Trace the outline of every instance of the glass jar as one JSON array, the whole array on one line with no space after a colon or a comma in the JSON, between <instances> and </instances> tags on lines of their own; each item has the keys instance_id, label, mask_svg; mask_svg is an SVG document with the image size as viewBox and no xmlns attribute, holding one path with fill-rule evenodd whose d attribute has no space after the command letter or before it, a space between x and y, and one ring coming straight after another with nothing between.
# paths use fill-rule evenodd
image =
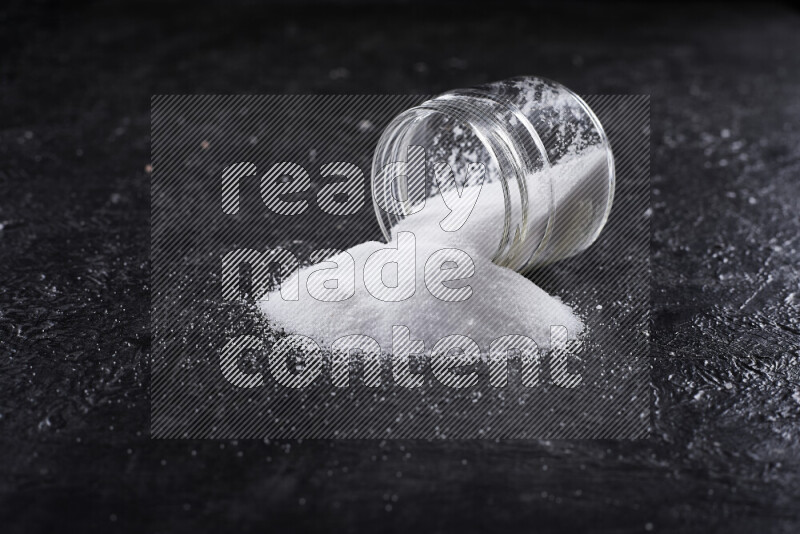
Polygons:
<instances>
[{"instance_id":1,"label":"glass jar","mask_svg":"<svg viewBox=\"0 0 800 534\"><path fill-rule=\"evenodd\" d=\"M609 141L597 117L582 99L562 85L543 78L521 77L470 88L450 91L398 115L384 130L373 157L372 186L374 206L384 235L389 241L397 231L411 226L417 231L445 232L450 244L492 259L495 263L520 271L573 256L589 247L597 238L607 220L612 205L615 180L614 161ZM445 225L442 219L451 212L464 220ZM455 212L467 210L472 199L476 199L468 214Z\"/></svg>"}]
</instances>

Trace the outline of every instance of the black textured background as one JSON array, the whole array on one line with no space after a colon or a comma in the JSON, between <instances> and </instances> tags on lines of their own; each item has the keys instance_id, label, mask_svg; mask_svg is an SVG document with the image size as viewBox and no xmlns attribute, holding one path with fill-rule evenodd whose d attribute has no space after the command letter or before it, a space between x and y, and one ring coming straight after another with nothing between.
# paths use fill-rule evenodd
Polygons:
<instances>
[{"instance_id":1,"label":"black textured background","mask_svg":"<svg viewBox=\"0 0 800 534\"><path fill-rule=\"evenodd\" d=\"M589 4L522 7L504 3L427 5L398 3L369 6L303 3L300 7L157 2L144 5L14 2L0 13L0 532L101 531L105 532L296 531L576 531L796 532L800 527L800 60L800 15L786 6L766 4L620 6ZM553 442L151 441L149 437L148 362L149 96L158 93L431 93L521 74L548 75L580 93L649 93L652 98L652 345L654 393L653 439L635 442Z\"/></svg>"}]
</instances>

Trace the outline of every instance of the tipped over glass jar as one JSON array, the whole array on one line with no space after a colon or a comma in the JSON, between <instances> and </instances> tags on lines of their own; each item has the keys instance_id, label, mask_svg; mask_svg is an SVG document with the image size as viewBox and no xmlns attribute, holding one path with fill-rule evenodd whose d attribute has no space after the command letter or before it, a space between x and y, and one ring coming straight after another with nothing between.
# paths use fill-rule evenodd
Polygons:
<instances>
[{"instance_id":1,"label":"tipped over glass jar","mask_svg":"<svg viewBox=\"0 0 800 534\"><path fill-rule=\"evenodd\" d=\"M614 159L609 141L597 117L581 98L561 84L542 78L519 77L466 89L452 90L397 115L384 131L375 150L372 168L372 189L374 205L384 235L388 241L399 231L444 232L452 246L493 259L495 263L521 272L579 254L596 240L607 220L613 202L615 179Z\"/></svg>"}]
</instances>

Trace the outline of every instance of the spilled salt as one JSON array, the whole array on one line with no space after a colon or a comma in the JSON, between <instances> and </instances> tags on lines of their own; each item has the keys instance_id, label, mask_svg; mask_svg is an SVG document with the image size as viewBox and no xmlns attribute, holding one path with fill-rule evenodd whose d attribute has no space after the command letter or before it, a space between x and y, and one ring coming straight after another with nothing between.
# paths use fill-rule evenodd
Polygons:
<instances>
[{"instance_id":1,"label":"spilled salt","mask_svg":"<svg viewBox=\"0 0 800 534\"><path fill-rule=\"evenodd\" d=\"M365 242L298 271L300 294L298 301L283 300L277 290L258 304L272 324L290 333L308 336L321 346L328 346L341 337L354 334L365 335L375 339L385 351L391 350L393 326L407 326L412 338L424 341L428 354L440 338L455 334L467 336L477 343L482 352L487 352L492 341L504 335L522 335L533 339L541 349L551 348L551 326L566 326L569 338L575 338L584 332L584 324L573 310L556 296L550 295L524 276L490 261L498 245L498 232L502 231L505 210L503 191L499 182L484 183L472 214L457 232L446 232L438 224L449 212L440 196L429 197L423 210L402 220L391 230L392 243ZM398 236L413 234L415 251L413 264L414 292L408 299L388 302L375 297L367 289L365 266L372 255L386 249L398 247ZM437 298L426 286L426 262L431 255L443 249L459 249L468 255L474 265L472 274L459 262L458 266L466 275L446 285L453 288L470 286L471 294L466 300L453 302ZM320 277L320 271L351 264L346 255L351 256L354 268L355 290L346 300L326 302L315 300L308 291L309 276ZM555 205L563 204L579 184L581 172L570 172L574 163L565 158L564 163L542 171L553 174ZM395 263L390 263L379 274L386 286L397 285L399 276L409 276ZM531 226L545 223L548 215L546 208L535 209ZM598 151L596 156L576 158L594 165L605 156Z\"/></svg>"}]
</instances>

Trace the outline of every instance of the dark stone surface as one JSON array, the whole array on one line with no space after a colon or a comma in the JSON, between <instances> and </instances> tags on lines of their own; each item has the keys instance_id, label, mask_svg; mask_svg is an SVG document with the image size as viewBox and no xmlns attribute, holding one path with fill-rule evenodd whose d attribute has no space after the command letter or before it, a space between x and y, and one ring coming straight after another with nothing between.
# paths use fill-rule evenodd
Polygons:
<instances>
[{"instance_id":1,"label":"dark stone surface","mask_svg":"<svg viewBox=\"0 0 800 534\"><path fill-rule=\"evenodd\" d=\"M302 8L152 4L148 8L19 4L0 13L0 417L0 525L3 532L74 531L129 531L366 530L659 531L794 532L800 528L800 185L800 18L796 12L772 5L630 8L583 5L523 8L496 4L431 8L408 5L373 7L306 6ZM521 74L547 75L582 93L647 93L652 95L652 344L654 395L653 438L637 442L197 442L149 440L148 379L149 98L154 93L385 92L430 93Z\"/></svg>"}]
</instances>

